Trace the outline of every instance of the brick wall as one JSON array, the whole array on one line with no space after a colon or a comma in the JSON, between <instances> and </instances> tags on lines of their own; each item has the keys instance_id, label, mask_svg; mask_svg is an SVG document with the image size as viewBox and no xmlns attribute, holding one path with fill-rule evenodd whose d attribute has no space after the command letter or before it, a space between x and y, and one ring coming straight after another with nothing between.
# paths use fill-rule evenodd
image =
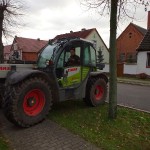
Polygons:
<instances>
[{"instance_id":1,"label":"brick wall","mask_svg":"<svg viewBox=\"0 0 150 150\"><path fill-rule=\"evenodd\" d=\"M143 39L143 35L139 32L137 30L134 26L130 25L127 28L117 40L117 61L120 62L129 61L129 59L135 57L136 60L136 49L139 45L142 39Z\"/></svg>"}]
</instances>

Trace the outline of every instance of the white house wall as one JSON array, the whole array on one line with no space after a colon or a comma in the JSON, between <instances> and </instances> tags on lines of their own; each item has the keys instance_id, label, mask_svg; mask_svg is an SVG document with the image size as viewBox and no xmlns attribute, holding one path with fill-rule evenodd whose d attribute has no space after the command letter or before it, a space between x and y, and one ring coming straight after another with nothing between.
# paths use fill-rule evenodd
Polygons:
<instances>
[{"instance_id":1,"label":"white house wall","mask_svg":"<svg viewBox=\"0 0 150 150\"><path fill-rule=\"evenodd\" d=\"M139 52L138 54L137 63L137 74L144 73L148 74L149 76L150 74L150 68L146 68L147 55L147 51L143 52Z\"/></svg>"},{"instance_id":2,"label":"white house wall","mask_svg":"<svg viewBox=\"0 0 150 150\"><path fill-rule=\"evenodd\" d=\"M137 74L137 64L124 64L124 72L122 73L126 74L130 74L135 75Z\"/></svg>"},{"instance_id":3,"label":"white house wall","mask_svg":"<svg viewBox=\"0 0 150 150\"><path fill-rule=\"evenodd\" d=\"M94 40L97 41L96 46L96 50L98 51L100 47L102 49L102 53L104 58L103 62L105 63L109 63L109 53L107 48L103 42L100 37L95 30L85 39L92 41Z\"/></svg>"},{"instance_id":4,"label":"white house wall","mask_svg":"<svg viewBox=\"0 0 150 150\"><path fill-rule=\"evenodd\" d=\"M150 68L146 68L147 53L148 52L140 52L138 55L137 64L124 64L124 68L123 73L124 74L136 75L142 73L147 73L145 74L150 75ZM105 66L102 71L108 73L109 71L109 64L105 64Z\"/></svg>"},{"instance_id":5,"label":"white house wall","mask_svg":"<svg viewBox=\"0 0 150 150\"><path fill-rule=\"evenodd\" d=\"M108 73L109 71L109 64L105 64L105 66L102 71Z\"/></svg>"},{"instance_id":6,"label":"white house wall","mask_svg":"<svg viewBox=\"0 0 150 150\"><path fill-rule=\"evenodd\" d=\"M137 73L137 64L132 64L134 65L128 64L124 64L124 68L123 73L126 74L136 75ZM105 64L105 66L102 71L108 73L109 71L109 64Z\"/></svg>"}]
</instances>

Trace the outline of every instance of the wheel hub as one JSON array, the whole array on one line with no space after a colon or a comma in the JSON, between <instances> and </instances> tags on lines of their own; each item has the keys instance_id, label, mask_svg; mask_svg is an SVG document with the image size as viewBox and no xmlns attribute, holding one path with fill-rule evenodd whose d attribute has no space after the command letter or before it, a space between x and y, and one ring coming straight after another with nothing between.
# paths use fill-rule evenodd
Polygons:
<instances>
[{"instance_id":1,"label":"wheel hub","mask_svg":"<svg viewBox=\"0 0 150 150\"><path fill-rule=\"evenodd\" d=\"M99 94L100 90L99 92L99 88L98 90L97 88L95 93L96 95Z\"/></svg>"},{"instance_id":2,"label":"wheel hub","mask_svg":"<svg viewBox=\"0 0 150 150\"><path fill-rule=\"evenodd\" d=\"M102 97L104 93L104 89L99 85L97 85L95 91L95 96L96 100L100 100Z\"/></svg>"},{"instance_id":3,"label":"wheel hub","mask_svg":"<svg viewBox=\"0 0 150 150\"><path fill-rule=\"evenodd\" d=\"M27 99L27 105L30 107L34 106L36 103L36 99L33 97L31 97Z\"/></svg>"},{"instance_id":4,"label":"wheel hub","mask_svg":"<svg viewBox=\"0 0 150 150\"><path fill-rule=\"evenodd\" d=\"M43 109L46 101L45 99L45 95L44 95L43 91L42 91L39 89L33 89L31 90L27 93L26 94L24 98L23 107L25 114L29 116L35 116L39 114Z\"/></svg>"}]
</instances>

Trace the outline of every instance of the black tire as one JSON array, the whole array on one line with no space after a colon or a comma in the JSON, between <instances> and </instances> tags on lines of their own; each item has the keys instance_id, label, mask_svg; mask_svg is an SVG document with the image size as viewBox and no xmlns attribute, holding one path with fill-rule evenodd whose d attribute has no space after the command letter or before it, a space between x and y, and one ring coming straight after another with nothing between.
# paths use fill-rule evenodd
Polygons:
<instances>
[{"instance_id":1,"label":"black tire","mask_svg":"<svg viewBox=\"0 0 150 150\"><path fill-rule=\"evenodd\" d=\"M100 78L90 78L87 83L86 92L86 96L84 100L87 105L89 106L93 106L93 107L97 106L101 104L104 104L107 96L107 84L104 79Z\"/></svg>"},{"instance_id":2,"label":"black tire","mask_svg":"<svg viewBox=\"0 0 150 150\"><path fill-rule=\"evenodd\" d=\"M3 97L4 93L4 87L0 87L0 108L2 108Z\"/></svg>"},{"instance_id":3,"label":"black tire","mask_svg":"<svg viewBox=\"0 0 150 150\"><path fill-rule=\"evenodd\" d=\"M2 100L3 96L2 98L2 93L0 93L0 108L2 108Z\"/></svg>"},{"instance_id":4,"label":"black tire","mask_svg":"<svg viewBox=\"0 0 150 150\"><path fill-rule=\"evenodd\" d=\"M52 98L50 88L46 81L41 79L42 78L31 78L27 80L25 80L25 81L13 86L8 85L5 94L4 98L3 107L4 113L7 119L11 122L18 126L25 127L29 127L38 123L45 119L46 115L47 115L51 108L52 102Z\"/></svg>"}]
</instances>

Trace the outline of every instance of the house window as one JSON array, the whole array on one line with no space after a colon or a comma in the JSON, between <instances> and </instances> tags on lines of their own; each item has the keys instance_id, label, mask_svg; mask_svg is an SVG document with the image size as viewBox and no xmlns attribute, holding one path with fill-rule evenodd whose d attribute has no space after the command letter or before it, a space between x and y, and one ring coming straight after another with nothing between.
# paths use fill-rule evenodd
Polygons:
<instances>
[{"instance_id":1,"label":"house window","mask_svg":"<svg viewBox=\"0 0 150 150\"><path fill-rule=\"evenodd\" d=\"M125 53L120 53L120 61L123 62L125 61Z\"/></svg>"},{"instance_id":2,"label":"house window","mask_svg":"<svg viewBox=\"0 0 150 150\"><path fill-rule=\"evenodd\" d=\"M127 60L125 60L129 63L136 63L137 61L137 54L135 53L127 53Z\"/></svg>"},{"instance_id":3,"label":"house window","mask_svg":"<svg viewBox=\"0 0 150 150\"><path fill-rule=\"evenodd\" d=\"M93 37L95 38L95 36L96 38L95 33Z\"/></svg>"},{"instance_id":4,"label":"house window","mask_svg":"<svg viewBox=\"0 0 150 150\"><path fill-rule=\"evenodd\" d=\"M95 40L91 40L93 41L93 45L96 50L97 45L97 41Z\"/></svg>"},{"instance_id":5,"label":"house window","mask_svg":"<svg viewBox=\"0 0 150 150\"><path fill-rule=\"evenodd\" d=\"M147 67L150 68L150 53L147 53Z\"/></svg>"},{"instance_id":6,"label":"house window","mask_svg":"<svg viewBox=\"0 0 150 150\"><path fill-rule=\"evenodd\" d=\"M104 46L101 46L100 45L99 50L103 51L104 50Z\"/></svg>"}]
</instances>

